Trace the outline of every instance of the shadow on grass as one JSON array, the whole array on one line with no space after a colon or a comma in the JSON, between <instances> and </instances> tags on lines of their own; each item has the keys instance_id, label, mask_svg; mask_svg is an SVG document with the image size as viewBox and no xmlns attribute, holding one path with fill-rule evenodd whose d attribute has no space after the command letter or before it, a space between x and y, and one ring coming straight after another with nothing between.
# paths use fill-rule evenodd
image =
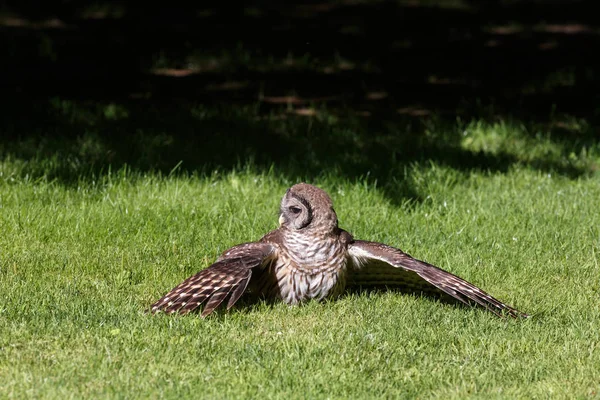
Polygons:
<instances>
[{"instance_id":1,"label":"shadow on grass","mask_svg":"<svg viewBox=\"0 0 600 400\"><path fill-rule=\"evenodd\" d=\"M476 307L485 313L485 308L479 306L474 303L470 305L465 304L445 294L435 294L430 292L410 291L412 290L393 287L388 288L376 287L365 287L361 288L352 288L343 293L340 298L352 296L368 296L373 294L390 292L399 295L411 296L429 301L436 302L445 305L467 309ZM225 304L222 304L207 317L212 318L223 319L229 313L233 312L243 314L253 313L257 306L262 306L271 309L277 304L281 304L281 300L275 299L267 299L246 294L240 298L230 310L226 309ZM191 313L199 316L205 306L201 306L192 311ZM305 302L293 306L296 307L306 307L311 302ZM150 316L150 309L144 311ZM322 302L335 301L337 300L325 300ZM164 315L164 313L158 313L157 315Z\"/></svg>"},{"instance_id":2,"label":"shadow on grass","mask_svg":"<svg viewBox=\"0 0 600 400\"><path fill-rule=\"evenodd\" d=\"M268 104L279 103L306 106L313 102L349 106L366 113L386 112L418 115L475 111L475 99L496 104L496 111L520 117L546 116L554 105L559 112L598 117L600 62L595 54L600 44L600 26L596 18L594 0L535 2L525 0L480 2L465 0L325 0L308 2L255 0L238 7L211 0L171 7L127 1L113 2L13 2L0 11L0 45L6 51L0 69L0 84L5 94L38 94L73 98L122 100L129 97L176 98L204 102L253 103L258 99Z\"/></svg>"},{"instance_id":3,"label":"shadow on grass","mask_svg":"<svg viewBox=\"0 0 600 400\"><path fill-rule=\"evenodd\" d=\"M225 172L242 168L249 163L259 172L271 170L291 181L313 180L321 176L334 174L351 181L361 180L378 181L378 186L392 202L399 203L407 199L421 200L413 188L406 168L414 164L426 166L431 162L467 173L471 171L506 172L513 165L518 164L571 177L577 177L589 172L586 167L565 161L563 156L593 144L595 139L584 132L578 140L556 138L561 144L561 156L541 155L523 161L517 155L505 152L472 151L461 147L462 134L459 122L433 118L391 117L383 120L357 117L351 110L346 117L323 112L311 117L303 117L284 113L267 115L261 112L260 105L241 107L191 105L187 102L131 101L127 103L76 102L67 100L54 99L44 104L5 104L4 109L11 117L0 122L4 134L0 144L0 155L21 164L20 174L32 178L43 177L67 185L77 185L83 180L96 179L110 169L114 171L125 167L142 173L150 171L168 174L174 171L209 175L215 171Z\"/></svg>"},{"instance_id":4,"label":"shadow on grass","mask_svg":"<svg viewBox=\"0 0 600 400\"><path fill-rule=\"evenodd\" d=\"M600 28L591 13L593 1L544 4L536 2L410 1L325 1L308 3L255 1L237 9L212 1L166 9L129 2L59 3L17 2L0 13L0 42L6 50L5 63L0 64L1 118L0 156L21 162L23 175L46 177L68 185L126 166L137 171L196 172L228 171L250 162L260 171L272 169L292 181L313 179L324 173L338 174L341 178L378 180L378 187L394 202L420 198L405 172L407 166L432 162L464 172L475 171L505 172L517 164L574 178L590 171L588 167L564 159L598 145L597 118L600 65L595 53L600 44ZM546 139L559 148L560 156L540 154L524 159L508 151L474 151L463 148L459 115L463 120L510 121L528 126L521 134L535 141L537 132L551 132Z\"/></svg>"},{"instance_id":5,"label":"shadow on grass","mask_svg":"<svg viewBox=\"0 0 600 400\"><path fill-rule=\"evenodd\" d=\"M461 127L459 123L436 118L391 117L383 119L359 118L351 111L345 116L334 115L324 111L314 116L306 117L283 113L265 115L260 109L260 105L231 107L192 105L188 102L129 101L125 103L79 102L55 99L45 102L4 104L4 111L11 117L0 122L4 134L0 144L0 155L22 163L22 173L34 178L42 176L66 185L77 185L83 179L94 179L111 169L115 171L125 166L139 172L153 171L168 174L175 170L190 173L210 174L215 171L225 172L242 168L249 163L260 172L270 170L292 181L313 180L324 174L333 174L352 181L363 179L379 182L378 187L395 203L406 199L419 200L419 196L414 192L406 168L412 164L425 165L431 162L467 173L471 171L506 172L513 165L518 164L571 177L577 177L589 172L586 167L565 162L563 155L580 151L596 142L588 130L580 133L578 138L554 138L562 147L558 158L543 154L524 161L517 156L506 152L471 151L461 147Z\"/></svg>"}]
</instances>

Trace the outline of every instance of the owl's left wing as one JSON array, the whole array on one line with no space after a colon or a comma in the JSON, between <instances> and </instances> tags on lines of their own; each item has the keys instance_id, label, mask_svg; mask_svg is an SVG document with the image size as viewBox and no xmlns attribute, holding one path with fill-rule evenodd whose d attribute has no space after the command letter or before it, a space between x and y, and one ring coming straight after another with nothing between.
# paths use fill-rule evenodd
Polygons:
<instances>
[{"instance_id":1,"label":"owl's left wing","mask_svg":"<svg viewBox=\"0 0 600 400\"><path fill-rule=\"evenodd\" d=\"M251 278L253 269L263 266L276 256L276 247L270 243L260 242L251 242L232 247L221 255L212 265L187 279L174 288L151 306L151 313L160 311L171 313L177 312L184 314L197 308L207 302L201 315L206 316L213 311L228 297L227 309L230 309L245 291Z\"/></svg>"},{"instance_id":2,"label":"owl's left wing","mask_svg":"<svg viewBox=\"0 0 600 400\"><path fill-rule=\"evenodd\" d=\"M475 303L500 316L505 313L512 317L527 317L529 316L503 303L472 284L452 274L426 262L418 260L396 248L381 243L355 240L348 245L348 250L352 266L350 273L349 285L379 285L402 286L426 292L439 292L444 293L466 304Z\"/></svg>"}]
</instances>

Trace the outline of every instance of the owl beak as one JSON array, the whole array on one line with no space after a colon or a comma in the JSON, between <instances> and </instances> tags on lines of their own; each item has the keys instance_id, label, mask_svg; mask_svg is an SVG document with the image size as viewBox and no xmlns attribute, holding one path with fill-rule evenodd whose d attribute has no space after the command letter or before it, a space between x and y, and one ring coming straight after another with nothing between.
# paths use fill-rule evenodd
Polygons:
<instances>
[{"instance_id":1,"label":"owl beak","mask_svg":"<svg viewBox=\"0 0 600 400\"><path fill-rule=\"evenodd\" d=\"M285 220L283 214L280 214L279 221L279 225L281 226L284 222Z\"/></svg>"}]
</instances>

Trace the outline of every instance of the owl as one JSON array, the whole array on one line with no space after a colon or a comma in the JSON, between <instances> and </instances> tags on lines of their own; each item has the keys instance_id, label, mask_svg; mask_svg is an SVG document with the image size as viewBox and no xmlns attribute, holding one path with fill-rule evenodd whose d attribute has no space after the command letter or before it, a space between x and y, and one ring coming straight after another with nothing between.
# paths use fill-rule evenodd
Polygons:
<instances>
[{"instance_id":1,"label":"owl","mask_svg":"<svg viewBox=\"0 0 600 400\"><path fill-rule=\"evenodd\" d=\"M228 310L246 293L268 299L280 300L291 305L312 299L319 300L335 298L351 288L379 286L404 288L412 291L428 293L452 298L468 305L480 306L499 316L524 317L529 316L498 300L472 284L455 275L423 261L418 260L399 249L381 243L354 239L352 235L338 226L338 219L329 195L318 187L305 183L298 183L287 190L280 203L279 227L263 236L260 240L237 245L223 252L213 264L182 282L157 301L151 307L152 312L180 313L185 314L204 305L201 315L206 317L225 301Z\"/></svg>"}]
</instances>

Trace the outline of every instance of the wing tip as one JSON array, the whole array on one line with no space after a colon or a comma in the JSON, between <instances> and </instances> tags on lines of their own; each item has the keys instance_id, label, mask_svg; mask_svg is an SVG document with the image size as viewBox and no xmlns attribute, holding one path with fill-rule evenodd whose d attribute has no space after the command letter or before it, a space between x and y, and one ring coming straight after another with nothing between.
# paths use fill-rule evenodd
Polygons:
<instances>
[{"instance_id":1,"label":"wing tip","mask_svg":"<svg viewBox=\"0 0 600 400\"><path fill-rule=\"evenodd\" d=\"M211 314L227 300L226 309L230 310L243 294L250 280L250 274L244 278L239 280L229 287L221 290L203 293L199 296L180 296L175 300L170 300L171 296L167 295L162 298L150 306L150 313L154 315L161 312L168 314L173 314L177 313L183 315L200 308L204 302L208 301L199 315L204 318ZM180 301L185 298L193 301Z\"/></svg>"},{"instance_id":2,"label":"wing tip","mask_svg":"<svg viewBox=\"0 0 600 400\"><path fill-rule=\"evenodd\" d=\"M522 312L513 308L510 308L510 311L508 312L509 316L515 319L528 319L532 317L532 315Z\"/></svg>"}]
</instances>

